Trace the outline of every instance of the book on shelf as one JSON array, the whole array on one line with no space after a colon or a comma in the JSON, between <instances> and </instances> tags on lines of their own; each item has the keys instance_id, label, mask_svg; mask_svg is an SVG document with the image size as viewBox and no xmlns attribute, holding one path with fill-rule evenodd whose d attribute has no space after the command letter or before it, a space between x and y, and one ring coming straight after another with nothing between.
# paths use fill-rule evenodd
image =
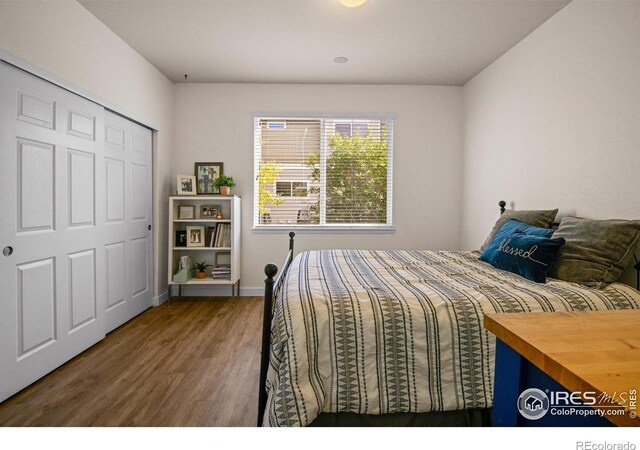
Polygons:
<instances>
[{"instance_id":1,"label":"book on shelf","mask_svg":"<svg viewBox=\"0 0 640 450\"><path fill-rule=\"evenodd\" d=\"M222 234L222 229L221 224L217 224L217 229L215 242L214 247L218 247L220 246L219 244L220 238Z\"/></svg>"},{"instance_id":2,"label":"book on shelf","mask_svg":"<svg viewBox=\"0 0 640 450\"><path fill-rule=\"evenodd\" d=\"M212 239L211 241L212 233L212 229L215 227L210 227L210 226L206 228L205 237L205 247L211 247L211 245Z\"/></svg>"},{"instance_id":3,"label":"book on shelf","mask_svg":"<svg viewBox=\"0 0 640 450\"><path fill-rule=\"evenodd\" d=\"M226 224L218 224L219 226L219 233L218 238L216 243L216 247L224 247L224 238L226 234Z\"/></svg>"},{"instance_id":4,"label":"book on shelf","mask_svg":"<svg viewBox=\"0 0 640 450\"><path fill-rule=\"evenodd\" d=\"M213 245L216 240L216 231L217 227L215 225L211 227L209 227L209 247L213 247L215 245Z\"/></svg>"},{"instance_id":5,"label":"book on shelf","mask_svg":"<svg viewBox=\"0 0 640 450\"><path fill-rule=\"evenodd\" d=\"M212 248L227 247L231 247L231 224L225 223L220 223L208 228L207 233L207 237L206 246Z\"/></svg>"}]
</instances>

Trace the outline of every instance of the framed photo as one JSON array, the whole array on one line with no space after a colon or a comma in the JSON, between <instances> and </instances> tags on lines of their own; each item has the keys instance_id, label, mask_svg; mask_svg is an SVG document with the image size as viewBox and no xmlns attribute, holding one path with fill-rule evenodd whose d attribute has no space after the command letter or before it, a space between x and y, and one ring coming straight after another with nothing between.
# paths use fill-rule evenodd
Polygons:
<instances>
[{"instance_id":1,"label":"framed photo","mask_svg":"<svg viewBox=\"0 0 640 450\"><path fill-rule=\"evenodd\" d=\"M186 247L187 245L187 234L186 230L176 230L175 245L175 247Z\"/></svg>"},{"instance_id":2,"label":"framed photo","mask_svg":"<svg viewBox=\"0 0 640 450\"><path fill-rule=\"evenodd\" d=\"M197 191L196 190L196 181L194 176L186 175L177 175L177 191L178 195L196 195Z\"/></svg>"},{"instance_id":3,"label":"framed photo","mask_svg":"<svg viewBox=\"0 0 640 450\"><path fill-rule=\"evenodd\" d=\"M178 208L178 219L195 219L195 206L193 205L179 205Z\"/></svg>"},{"instance_id":4,"label":"framed photo","mask_svg":"<svg viewBox=\"0 0 640 450\"><path fill-rule=\"evenodd\" d=\"M197 190L197 194L218 194L220 189L214 186L215 180L223 174L223 163L219 162L197 162L195 165L195 173Z\"/></svg>"},{"instance_id":5,"label":"framed photo","mask_svg":"<svg viewBox=\"0 0 640 450\"><path fill-rule=\"evenodd\" d=\"M202 205L201 207L200 214L200 218L205 219L212 218L210 219L215 219L220 209L221 208L217 205Z\"/></svg>"},{"instance_id":6,"label":"framed photo","mask_svg":"<svg viewBox=\"0 0 640 450\"><path fill-rule=\"evenodd\" d=\"M187 247L205 247L205 242L204 227L202 226L188 226L186 231L187 235Z\"/></svg>"}]
</instances>

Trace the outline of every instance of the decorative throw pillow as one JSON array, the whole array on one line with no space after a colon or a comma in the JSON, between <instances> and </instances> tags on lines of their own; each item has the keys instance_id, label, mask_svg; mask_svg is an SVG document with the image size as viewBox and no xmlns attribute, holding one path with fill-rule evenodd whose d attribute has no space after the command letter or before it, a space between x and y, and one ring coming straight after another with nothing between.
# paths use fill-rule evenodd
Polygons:
<instances>
[{"instance_id":1,"label":"decorative throw pillow","mask_svg":"<svg viewBox=\"0 0 640 450\"><path fill-rule=\"evenodd\" d=\"M562 238L550 238L526 234L519 230L507 234L501 239L495 239L480 256L481 260L489 263L495 267L517 274L537 283L545 283L547 274L557 258L561 248L566 241Z\"/></svg>"},{"instance_id":2,"label":"decorative throw pillow","mask_svg":"<svg viewBox=\"0 0 640 450\"><path fill-rule=\"evenodd\" d=\"M516 210L508 210L503 213L497 221L481 248L481 251L484 251L488 245L492 243L497 233L510 219L514 219L525 224L542 228L552 228L558 209L552 210L524 210L520 211Z\"/></svg>"},{"instance_id":3,"label":"decorative throw pillow","mask_svg":"<svg viewBox=\"0 0 640 450\"><path fill-rule=\"evenodd\" d=\"M558 229L554 234L555 237L563 237L566 241L566 245L562 248L557 262L549 274L550 277L600 288L618 280L630 262L640 242L640 221L622 220L593 220L567 216L563 218Z\"/></svg>"},{"instance_id":4,"label":"decorative throw pillow","mask_svg":"<svg viewBox=\"0 0 640 450\"><path fill-rule=\"evenodd\" d=\"M512 233L517 230L518 230L527 235L531 235L549 238L551 238L555 230L551 228L543 228L526 224L514 219L509 219L495 235L493 241L500 239L501 240L507 235Z\"/></svg>"}]
</instances>

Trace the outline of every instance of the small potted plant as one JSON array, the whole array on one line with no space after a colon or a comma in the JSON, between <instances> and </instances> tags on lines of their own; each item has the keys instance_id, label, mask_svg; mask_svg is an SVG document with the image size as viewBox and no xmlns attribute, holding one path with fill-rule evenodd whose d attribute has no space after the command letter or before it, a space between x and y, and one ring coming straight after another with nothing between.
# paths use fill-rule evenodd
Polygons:
<instances>
[{"instance_id":1,"label":"small potted plant","mask_svg":"<svg viewBox=\"0 0 640 450\"><path fill-rule=\"evenodd\" d=\"M206 271L207 267L213 267L213 265L209 264L204 261L198 263L194 263L193 267L195 268L197 272L196 276L200 279L204 279L206 276Z\"/></svg>"},{"instance_id":2,"label":"small potted plant","mask_svg":"<svg viewBox=\"0 0 640 450\"><path fill-rule=\"evenodd\" d=\"M215 180L215 186L219 188L221 195L230 195L230 189L235 186L235 181L234 183L233 177L222 175Z\"/></svg>"}]
</instances>

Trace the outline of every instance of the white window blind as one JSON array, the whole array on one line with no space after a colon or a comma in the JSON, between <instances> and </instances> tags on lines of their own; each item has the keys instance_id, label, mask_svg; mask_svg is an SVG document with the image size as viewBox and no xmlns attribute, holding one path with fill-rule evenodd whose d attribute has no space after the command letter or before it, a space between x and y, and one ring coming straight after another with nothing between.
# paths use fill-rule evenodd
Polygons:
<instances>
[{"instance_id":1,"label":"white window blind","mask_svg":"<svg viewBox=\"0 0 640 450\"><path fill-rule=\"evenodd\" d=\"M254 227L261 228L282 226L293 227L351 227L392 226L391 208L393 122L388 118L310 118L254 117L254 154L255 188Z\"/></svg>"}]
</instances>

